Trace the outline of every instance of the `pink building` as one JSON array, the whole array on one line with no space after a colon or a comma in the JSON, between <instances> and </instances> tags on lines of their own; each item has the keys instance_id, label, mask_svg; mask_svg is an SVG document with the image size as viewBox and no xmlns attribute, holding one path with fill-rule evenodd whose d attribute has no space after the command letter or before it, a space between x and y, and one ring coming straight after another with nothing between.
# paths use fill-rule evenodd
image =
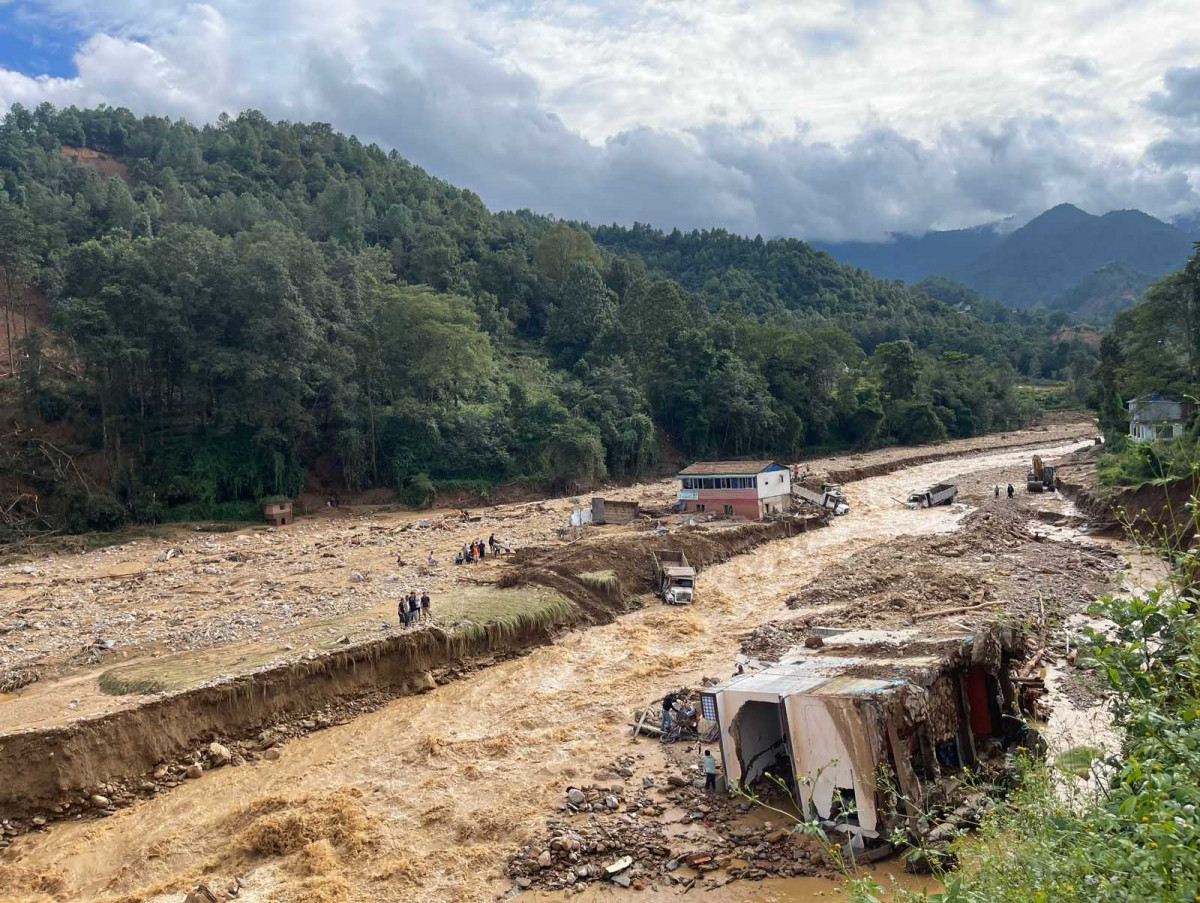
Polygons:
<instances>
[{"instance_id":1,"label":"pink building","mask_svg":"<svg viewBox=\"0 0 1200 903\"><path fill-rule=\"evenodd\" d=\"M791 509L791 475L789 470L773 461L726 461L722 462L697 462L677 474L682 483L678 496L683 512L726 514L757 520L770 513L779 513Z\"/></svg>"}]
</instances>

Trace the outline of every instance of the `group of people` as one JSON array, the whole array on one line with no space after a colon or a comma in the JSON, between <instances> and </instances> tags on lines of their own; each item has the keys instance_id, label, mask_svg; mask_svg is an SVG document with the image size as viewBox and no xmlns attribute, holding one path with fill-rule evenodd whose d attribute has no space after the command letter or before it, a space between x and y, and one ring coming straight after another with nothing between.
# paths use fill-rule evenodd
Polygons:
<instances>
[{"instance_id":1,"label":"group of people","mask_svg":"<svg viewBox=\"0 0 1200 903\"><path fill-rule=\"evenodd\" d=\"M496 539L494 533L489 536L486 544L480 540L473 541L462 548L455 556L455 564L470 564L484 559L489 552L494 556L509 551L508 547Z\"/></svg>"},{"instance_id":2,"label":"group of people","mask_svg":"<svg viewBox=\"0 0 1200 903\"><path fill-rule=\"evenodd\" d=\"M1009 483L1007 487L1007 496L1010 500L1014 497L1015 491L1013 484ZM1000 498L1000 488L997 483L994 487L994 494L995 498Z\"/></svg>"},{"instance_id":3,"label":"group of people","mask_svg":"<svg viewBox=\"0 0 1200 903\"><path fill-rule=\"evenodd\" d=\"M407 628L416 625L419 621L431 619L431 600L427 591L423 590L419 598L416 591L409 591L407 595L401 597L398 604L398 611L399 619L403 627Z\"/></svg>"}]
</instances>

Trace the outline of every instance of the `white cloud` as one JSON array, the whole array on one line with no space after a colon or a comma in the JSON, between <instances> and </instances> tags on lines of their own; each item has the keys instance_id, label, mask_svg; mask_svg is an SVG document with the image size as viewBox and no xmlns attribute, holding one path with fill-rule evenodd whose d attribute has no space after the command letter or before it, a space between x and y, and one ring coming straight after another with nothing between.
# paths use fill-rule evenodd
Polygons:
<instances>
[{"instance_id":1,"label":"white cloud","mask_svg":"<svg viewBox=\"0 0 1200 903\"><path fill-rule=\"evenodd\" d=\"M740 231L838 240L1028 216L1065 200L1095 210L1134 205L1163 216L1200 206L1200 147L1191 128L1190 70L1170 68L1196 55L1193 6L1175 0L1041 3L1025 0L994 4L955 0L940 3L710 0L522 0L510 3L347 0L335 6L320 0L188 3L171 0L43 0L35 13L91 36L79 47L75 79L33 78L0 69L0 103L108 103L201 121L252 106L275 118L318 119L396 149L436 174L476 191L495 208L520 206L593 221L646 221L665 227L725 226Z\"/></svg>"}]
</instances>

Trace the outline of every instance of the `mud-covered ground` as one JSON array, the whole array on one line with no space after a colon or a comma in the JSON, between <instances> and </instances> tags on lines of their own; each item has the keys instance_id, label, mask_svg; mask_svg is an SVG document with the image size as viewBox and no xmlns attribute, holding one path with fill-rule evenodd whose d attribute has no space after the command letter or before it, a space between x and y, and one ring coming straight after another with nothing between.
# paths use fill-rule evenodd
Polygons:
<instances>
[{"instance_id":1,"label":"mud-covered ground","mask_svg":"<svg viewBox=\"0 0 1200 903\"><path fill-rule=\"evenodd\" d=\"M463 522L458 511L402 512L380 509L325 509L284 529L247 526L234 532L201 532L181 526L167 529L161 538L143 538L86 553L31 557L0 568L0 705L13 698L5 693L35 680L79 679L120 662L253 643L280 659L303 656L315 643L345 636L359 642L395 625L396 601L409 590L428 590L436 604L460 587L500 580L508 557L460 567L453 565L454 553L472 540L487 540L492 533L515 550L555 548L577 537L565 528L572 510L591 501L577 496L470 510L473 520ZM984 449L1083 435L1091 428L1085 422L1074 421L999 436L962 440L919 449L895 449L809 462L815 471L832 466L892 466L905 455L972 453ZM660 481L604 491L608 498L637 500L651 510L665 510L674 502L675 481ZM69 690L58 704L63 721L106 709L93 707L65 708L80 694ZM633 528L594 527L587 534L620 534ZM39 704L39 719L49 714Z\"/></svg>"},{"instance_id":2,"label":"mud-covered ground","mask_svg":"<svg viewBox=\"0 0 1200 903\"><path fill-rule=\"evenodd\" d=\"M621 756L646 756L620 783L635 802L644 777L654 780L669 766L656 743L630 741L630 707L676 687L728 675L748 633L759 625L796 616L784 603L829 568L899 537L925 536L936 543L953 534L967 510L960 505L912 513L896 502L910 490L978 470L1024 473L1029 451L1022 449L924 465L847 485L853 512L822 530L770 543L704 571L692 609L646 606L609 624L571 632L556 642L434 689L288 742L272 760L219 768L103 819L65 822L18 838L0 857L0 899L147 900L177 903L196 881L244 881L238 899L261 901L488 900L513 888L503 869L520 847L541 842L568 786L592 783ZM313 523L293 532L292 543L309 531L328 530L347 566L375 575L395 565L393 548L363 542L371 533L354 524L359 540L327 524ZM135 562L171 543L143 541L120 553ZM305 561L278 561L281 566L319 565L322 548L314 535ZM1059 443L1042 454L1064 454L1072 445ZM80 563L75 560L34 563L37 568ZM928 606L958 602L929 595ZM663 884L659 892L683 890L676 884ZM653 489L669 497L671 483Z\"/></svg>"}]
</instances>

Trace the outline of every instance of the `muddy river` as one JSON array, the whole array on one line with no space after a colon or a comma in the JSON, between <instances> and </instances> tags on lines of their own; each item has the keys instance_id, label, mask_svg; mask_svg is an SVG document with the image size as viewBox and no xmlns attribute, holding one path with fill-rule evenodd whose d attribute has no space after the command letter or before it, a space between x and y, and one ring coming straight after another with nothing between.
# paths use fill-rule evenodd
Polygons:
<instances>
[{"instance_id":1,"label":"muddy river","mask_svg":"<svg viewBox=\"0 0 1200 903\"><path fill-rule=\"evenodd\" d=\"M57 899L85 899L139 892L139 899L182 900L182 893L155 895L157 889L183 887L210 863L246 881L239 900L493 900L512 885L499 874L512 848L535 837L573 779L588 778L619 755L632 754L651 764L658 744L631 742L627 722L635 704L706 676L728 677L743 634L754 625L785 615L784 599L825 566L869 545L902 535L954 530L966 510L962 505L910 512L897 502L913 489L956 476L962 486L972 472L1005 473L1020 487L1031 451L1023 449L916 467L846 486L853 512L825 529L769 544L701 574L696 607L679 610L652 605L610 624L568 634L558 642L417 697L403 698L345 725L290 742L280 760L252 767L222 769L106 819L63 824L46 834L24 836L9 852L30 891L42 875ZM255 798L324 793L346 787L359 795L369 841L360 852L327 865L320 881L245 857L238 851L239 808ZM775 900L792 903L842 898L837 884L812 878L737 883L704 896L719 901ZM906 878L896 862L879 870L880 883ZM613 889L595 887L573 899L612 899ZM1066 453L1078 445L1042 448L1043 457ZM554 899L531 891L524 899Z\"/></svg>"}]
</instances>

